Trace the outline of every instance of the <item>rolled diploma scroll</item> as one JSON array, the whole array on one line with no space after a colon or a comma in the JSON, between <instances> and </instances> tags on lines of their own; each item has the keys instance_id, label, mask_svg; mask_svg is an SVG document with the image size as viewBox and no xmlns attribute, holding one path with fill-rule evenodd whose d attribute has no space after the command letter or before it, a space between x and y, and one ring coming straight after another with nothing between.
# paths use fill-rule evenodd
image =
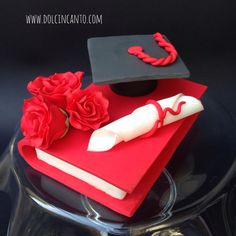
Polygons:
<instances>
[{"instance_id":1,"label":"rolled diploma scroll","mask_svg":"<svg viewBox=\"0 0 236 236\"><path fill-rule=\"evenodd\" d=\"M153 104L148 104L136 109L132 113L117 120L101 128L94 131L91 136L87 150L96 152L109 150L116 145L122 141L127 142L131 140L147 133L154 127L155 123L159 120L159 116L158 112L156 108ZM164 99L157 101L163 110L168 107L175 111L181 101L186 103L181 106L181 112L177 115L173 115L168 111L163 121L163 126L179 120L186 117L199 112L204 109L201 101L193 97L185 95L181 93L172 97Z\"/></svg>"}]
</instances>

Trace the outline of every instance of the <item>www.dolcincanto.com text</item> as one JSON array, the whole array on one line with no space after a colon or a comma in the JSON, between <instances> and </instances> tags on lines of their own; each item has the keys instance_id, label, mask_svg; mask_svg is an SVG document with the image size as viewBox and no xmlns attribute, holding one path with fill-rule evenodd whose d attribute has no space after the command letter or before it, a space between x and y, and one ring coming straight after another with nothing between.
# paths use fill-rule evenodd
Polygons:
<instances>
[{"instance_id":1,"label":"www.dolcincanto.com text","mask_svg":"<svg viewBox=\"0 0 236 236\"><path fill-rule=\"evenodd\" d=\"M103 22L103 16L98 14L53 14L55 15L47 14L39 14L41 15L33 14L35 15L30 14L29 15L25 15L26 20L26 24L102 24Z\"/></svg>"}]
</instances>

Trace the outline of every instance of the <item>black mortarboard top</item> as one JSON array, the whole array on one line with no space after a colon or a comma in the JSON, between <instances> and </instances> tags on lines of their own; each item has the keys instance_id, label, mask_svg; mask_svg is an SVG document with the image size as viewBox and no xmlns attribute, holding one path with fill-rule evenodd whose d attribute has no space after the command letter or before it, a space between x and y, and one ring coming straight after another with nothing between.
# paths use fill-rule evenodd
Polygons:
<instances>
[{"instance_id":1,"label":"black mortarboard top","mask_svg":"<svg viewBox=\"0 0 236 236\"><path fill-rule=\"evenodd\" d=\"M88 39L88 49L92 72L93 82L96 84L109 84L114 91L122 95L134 96L147 94L153 90L156 86L158 79L179 78L187 78L191 75L184 63L179 56L179 55L174 63L166 66L153 66L142 61L135 56L128 53L128 49L133 46L141 46L147 54L157 58L163 57L167 57L168 53L161 47L157 44L152 35L133 35L129 36L122 36L100 37L92 38ZM167 41L169 40L164 36Z\"/></svg>"}]
</instances>

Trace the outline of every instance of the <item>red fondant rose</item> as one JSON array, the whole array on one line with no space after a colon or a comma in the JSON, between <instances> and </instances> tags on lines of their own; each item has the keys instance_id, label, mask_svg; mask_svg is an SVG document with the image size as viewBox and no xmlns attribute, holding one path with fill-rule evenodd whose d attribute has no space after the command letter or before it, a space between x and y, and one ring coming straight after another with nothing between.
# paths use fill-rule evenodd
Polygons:
<instances>
[{"instance_id":1,"label":"red fondant rose","mask_svg":"<svg viewBox=\"0 0 236 236\"><path fill-rule=\"evenodd\" d=\"M67 131L68 127L68 122L66 113L55 105L47 102L40 96L28 99L24 101L23 110L23 115L21 121L21 128L24 135L29 141L31 146L38 147L47 148L55 141L59 139L64 136Z\"/></svg>"},{"instance_id":2,"label":"red fondant rose","mask_svg":"<svg viewBox=\"0 0 236 236\"><path fill-rule=\"evenodd\" d=\"M84 131L86 131L90 129L95 129L99 128L101 124L109 120L109 116L108 111L107 112L109 102L108 101L102 94L101 92L95 91L93 92L87 89L86 89L73 94L73 95L69 96L67 102L67 110L70 116L69 121L70 119L70 124L75 128Z\"/></svg>"},{"instance_id":3,"label":"red fondant rose","mask_svg":"<svg viewBox=\"0 0 236 236\"><path fill-rule=\"evenodd\" d=\"M34 80L30 82L29 83L27 87L29 91L30 92L34 95L41 95L49 101L62 108L66 108L66 99L67 95L71 93L73 91L77 90L81 88L81 80L83 76L84 73L79 71L80 72L73 73L69 72L63 73L57 73L51 76L47 77L40 76L38 77Z\"/></svg>"}]
</instances>

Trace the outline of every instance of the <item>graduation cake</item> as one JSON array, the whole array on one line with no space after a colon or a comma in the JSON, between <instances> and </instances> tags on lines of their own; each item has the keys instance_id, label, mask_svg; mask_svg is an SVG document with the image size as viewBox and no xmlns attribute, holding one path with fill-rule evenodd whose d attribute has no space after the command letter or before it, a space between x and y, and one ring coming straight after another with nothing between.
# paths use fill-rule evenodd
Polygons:
<instances>
[{"instance_id":1,"label":"graduation cake","mask_svg":"<svg viewBox=\"0 0 236 236\"><path fill-rule=\"evenodd\" d=\"M18 144L19 151L28 164L38 171L79 192L113 210L121 214L129 217L133 216L160 175L175 151L197 118L200 112L204 109L200 99L206 90L206 86L187 80L190 75L188 70L174 47L165 36L158 33L152 35L120 36L94 38L88 39L88 49L92 71L93 83L82 90L83 71L59 73L46 77L40 76L29 82L27 89L33 96L24 101L21 127L24 137Z\"/></svg>"}]
</instances>

